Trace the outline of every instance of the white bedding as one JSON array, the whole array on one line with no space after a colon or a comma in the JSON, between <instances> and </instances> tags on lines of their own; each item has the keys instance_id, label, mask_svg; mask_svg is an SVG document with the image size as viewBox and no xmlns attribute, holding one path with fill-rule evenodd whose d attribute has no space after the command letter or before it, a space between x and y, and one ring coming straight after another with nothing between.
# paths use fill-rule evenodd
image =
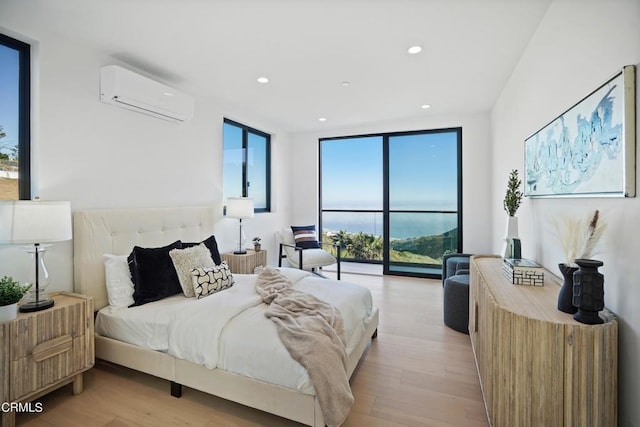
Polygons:
<instances>
[{"instance_id":1,"label":"white bedding","mask_svg":"<svg viewBox=\"0 0 640 427\"><path fill-rule=\"evenodd\" d=\"M313 394L314 390L305 369L291 358L278 336L275 325L264 314L266 307L255 290L257 275L246 275L234 274L235 282L233 287L199 300L178 295L159 301L132 308L116 310L106 307L99 311L95 327L98 334L150 349L167 352L173 356L210 368L218 368L300 391L307 394ZM373 309L371 295L368 289L347 282L322 279L307 272L293 269L282 269L283 273L293 282L295 288L309 293L338 308L343 315L348 354L362 338L366 323L372 315Z\"/></svg>"}]
</instances>

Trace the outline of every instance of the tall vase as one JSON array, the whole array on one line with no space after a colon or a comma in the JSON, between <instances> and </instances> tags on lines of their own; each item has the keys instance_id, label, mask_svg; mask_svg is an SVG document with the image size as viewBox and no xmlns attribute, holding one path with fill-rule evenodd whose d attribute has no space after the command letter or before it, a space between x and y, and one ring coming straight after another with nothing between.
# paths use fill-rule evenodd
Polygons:
<instances>
[{"instance_id":1,"label":"tall vase","mask_svg":"<svg viewBox=\"0 0 640 427\"><path fill-rule=\"evenodd\" d=\"M604 308L604 278L602 274L598 272L598 268L603 265L602 261L586 259L575 259L580 269L574 273L573 282L573 303L578 309L577 313L573 316L575 320L587 324L600 324L604 323L603 319L599 317L598 312Z\"/></svg>"},{"instance_id":2,"label":"tall vase","mask_svg":"<svg viewBox=\"0 0 640 427\"><path fill-rule=\"evenodd\" d=\"M563 277L563 283L559 293L557 306L558 310L566 313L573 314L577 312L577 308L573 304L573 287L574 283L573 278L575 272L579 269L563 263L557 265Z\"/></svg>"},{"instance_id":3,"label":"tall vase","mask_svg":"<svg viewBox=\"0 0 640 427\"><path fill-rule=\"evenodd\" d=\"M505 240L501 254L503 258L520 258L519 241L518 242L518 249L516 254L514 251L514 239L518 240L518 217L514 216L508 216L507 228L506 233L504 240Z\"/></svg>"}]
</instances>

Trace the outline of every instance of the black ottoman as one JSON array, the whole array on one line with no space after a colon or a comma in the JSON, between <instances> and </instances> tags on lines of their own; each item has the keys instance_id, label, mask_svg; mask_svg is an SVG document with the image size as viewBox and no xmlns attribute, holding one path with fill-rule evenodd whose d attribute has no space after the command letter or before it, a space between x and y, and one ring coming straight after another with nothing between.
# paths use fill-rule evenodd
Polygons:
<instances>
[{"instance_id":1,"label":"black ottoman","mask_svg":"<svg viewBox=\"0 0 640 427\"><path fill-rule=\"evenodd\" d=\"M460 332L468 334L469 312L469 284L470 274L462 274L447 278L444 282L444 323L449 327Z\"/></svg>"}]
</instances>

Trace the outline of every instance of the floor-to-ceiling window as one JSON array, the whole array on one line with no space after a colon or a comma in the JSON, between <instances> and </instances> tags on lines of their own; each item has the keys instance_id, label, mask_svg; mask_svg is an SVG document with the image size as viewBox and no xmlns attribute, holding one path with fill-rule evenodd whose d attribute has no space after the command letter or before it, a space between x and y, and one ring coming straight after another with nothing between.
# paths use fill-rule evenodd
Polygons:
<instances>
[{"instance_id":1,"label":"floor-to-ceiling window","mask_svg":"<svg viewBox=\"0 0 640 427\"><path fill-rule=\"evenodd\" d=\"M27 44L0 33L0 183L0 200L30 199L30 53L30 46Z\"/></svg>"},{"instance_id":2,"label":"floor-to-ceiling window","mask_svg":"<svg viewBox=\"0 0 640 427\"><path fill-rule=\"evenodd\" d=\"M382 263L385 274L411 275L432 277L440 274L443 254L462 251L461 171L461 128L320 139L320 220L323 238L341 242L345 258L352 261Z\"/></svg>"}]
</instances>

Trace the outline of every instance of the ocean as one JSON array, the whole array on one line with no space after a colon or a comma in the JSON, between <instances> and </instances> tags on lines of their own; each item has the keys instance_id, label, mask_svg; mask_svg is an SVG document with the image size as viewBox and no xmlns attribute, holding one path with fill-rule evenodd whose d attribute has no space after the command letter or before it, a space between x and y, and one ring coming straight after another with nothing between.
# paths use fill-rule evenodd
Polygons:
<instances>
[{"instance_id":1,"label":"ocean","mask_svg":"<svg viewBox=\"0 0 640 427\"><path fill-rule=\"evenodd\" d=\"M392 213L390 219L390 239L404 239L441 234L451 230L457 228L457 214L425 213ZM345 231L353 233L362 232L379 236L383 236L383 217L381 213L324 212L322 221L323 233L330 232Z\"/></svg>"}]
</instances>

